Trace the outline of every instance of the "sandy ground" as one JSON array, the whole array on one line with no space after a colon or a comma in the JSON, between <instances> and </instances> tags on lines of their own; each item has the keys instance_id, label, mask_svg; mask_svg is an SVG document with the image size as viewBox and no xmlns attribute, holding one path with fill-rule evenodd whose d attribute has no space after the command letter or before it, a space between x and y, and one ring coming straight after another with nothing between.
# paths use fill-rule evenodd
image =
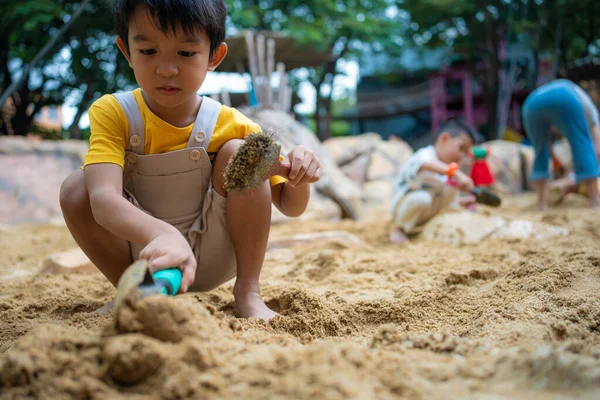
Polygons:
<instances>
[{"instance_id":1,"label":"sandy ground","mask_svg":"<svg viewBox=\"0 0 600 400\"><path fill-rule=\"evenodd\" d=\"M352 399L423 398L533 399L600 398L600 213L588 210L581 199L572 198L558 208L542 213L533 212L531 195L512 198L501 214L567 227L571 233L541 242L518 239L489 239L478 244L458 247L418 239L404 248L387 243L388 224L380 221L295 223L275 227L271 237L328 230L348 230L364 240L363 247L332 240L268 252L262 282L267 303L284 316L268 324L233 318L231 283L209 293L183 295L172 299L151 297L127 310L129 315L116 326L112 314L98 315L94 311L114 296L115 291L99 273L50 274L39 271L40 261L51 253L75 247L64 225L32 226L0 230L0 398L135 398Z\"/></svg>"}]
</instances>

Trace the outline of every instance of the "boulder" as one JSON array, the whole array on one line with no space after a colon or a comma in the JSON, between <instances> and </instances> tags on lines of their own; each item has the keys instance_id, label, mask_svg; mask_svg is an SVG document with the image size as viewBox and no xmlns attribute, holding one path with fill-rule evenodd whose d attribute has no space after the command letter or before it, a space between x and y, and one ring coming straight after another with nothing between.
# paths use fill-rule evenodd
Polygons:
<instances>
[{"instance_id":1,"label":"boulder","mask_svg":"<svg viewBox=\"0 0 600 400\"><path fill-rule=\"evenodd\" d=\"M315 152L323 164L323 173L320 181L314 184L320 193L332 199L341 207L343 216L358 220L361 213L361 191L359 186L345 175L339 168L320 141L312 131L288 114L280 111L268 109L256 109L243 108L239 110L260 125L263 130L270 130L275 132L279 135L282 146L282 153L288 153L294 146L301 145Z\"/></svg>"},{"instance_id":2,"label":"boulder","mask_svg":"<svg viewBox=\"0 0 600 400\"><path fill-rule=\"evenodd\" d=\"M89 272L96 271L96 268L85 254L79 247L71 250L53 254L42 261L41 273L56 274L78 272Z\"/></svg>"},{"instance_id":3,"label":"boulder","mask_svg":"<svg viewBox=\"0 0 600 400\"><path fill-rule=\"evenodd\" d=\"M532 147L513 142L497 140L484 143L490 150L487 160L490 170L496 179L495 189L504 193L519 193L532 188L529 176L532 170L534 153Z\"/></svg>"},{"instance_id":4,"label":"boulder","mask_svg":"<svg viewBox=\"0 0 600 400\"><path fill-rule=\"evenodd\" d=\"M87 142L69 140L65 141L31 140L20 136L0 137L0 205L0 224L12 225L22 223L44 222L61 215L59 203L59 192L62 181L72 172L83 164L83 159L88 147Z\"/></svg>"},{"instance_id":5,"label":"boulder","mask_svg":"<svg viewBox=\"0 0 600 400\"><path fill-rule=\"evenodd\" d=\"M376 133L366 133L359 135L347 136L330 138L323 142L323 145L326 149L337 166L342 166L350 162L361 155L369 153L377 147L381 143L382 139L380 135Z\"/></svg>"},{"instance_id":6,"label":"boulder","mask_svg":"<svg viewBox=\"0 0 600 400\"><path fill-rule=\"evenodd\" d=\"M378 180L367 182L363 185L362 206L365 214L369 213L372 210L388 210L390 205L392 192L392 181L388 179L386 180Z\"/></svg>"},{"instance_id":7,"label":"boulder","mask_svg":"<svg viewBox=\"0 0 600 400\"><path fill-rule=\"evenodd\" d=\"M343 173L349 178L353 181L360 185L364 184L367 180L367 174L371 161L371 153L366 152L361 154L346 164L340 167Z\"/></svg>"},{"instance_id":8,"label":"boulder","mask_svg":"<svg viewBox=\"0 0 600 400\"><path fill-rule=\"evenodd\" d=\"M393 141L382 141L378 143L371 156L371 162L368 169L367 178L368 181L381 180L391 180L396 176L399 171L408 161L414 152L412 148L406 142L399 140Z\"/></svg>"},{"instance_id":9,"label":"boulder","mask_svg":"<svg viewBox=\"0 0 600 400\"><path fill-rule=\"evenodd\" d=\"M435 217L424 226L421 236L426 239L439 241L454 245L459 245L476 243L489 238L520 239L526 239L543 240L550 237L568 235L568 230L563 227L554 226L543 223L517 219L509 220L499 216L492 216L470 211L446 212Z\"/></svg>"},{"instance_id":10,"label":"boulder","mask_svg":"<svg viewBox=\"0 0 600 400\"><path fill-rule=\"evenodd\" d=\"M493 234L496 230L505 225L505 221L502 217L498 216L493 217L474 212L466 211L449 212L436 216L424 226L421 236L426 239L439 241L455 245L476 243Z\"/></svg>"},{"instance_id":11,"label":"boulder","mask_svg":"<svg viewBox=\"0 0 600 400\"><path fill-rule=\"evenodd\" d=\"M330 198L320 193L315 189L311 189L311 198L304 213L300 216L296 218L291 218L284 215L274 206L272 208L272 215L271 220L272 224L281 224L293 220L309 221L310 220L327 220L336 221L342 219L342 210L336 202Z\"/></svg>"}]
</instances>

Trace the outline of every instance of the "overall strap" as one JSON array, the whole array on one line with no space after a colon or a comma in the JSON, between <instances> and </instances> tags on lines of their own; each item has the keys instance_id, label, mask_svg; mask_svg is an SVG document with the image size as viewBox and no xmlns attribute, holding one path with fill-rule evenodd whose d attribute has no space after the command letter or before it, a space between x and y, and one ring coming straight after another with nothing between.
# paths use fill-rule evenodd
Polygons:
<instances>
[{"instance_id":1,"label":"overall strap","mask_svg":"<svg viewBox=\"0 0 600 400\"><path fill-rule=\"evenodd\" d=\"M202 147L206 150L207 149L214 131L217 120L221 110L222 104L208 97L203 96L201 105L188 142L188 147Z\"/></svg>"},{"instance_id":2,"label":"overall strap","mask_svg":"<svg viewBox=\"0 0 600 400\"><path fill-rule=\"evenodd\" d=\"M126 150L140 155L144 155L144 125L139 107L132 92L122 92L113 94L113 96L117 99L127 116L129 128L129 141L128 139Z\"/></svg>"}]
</instances>

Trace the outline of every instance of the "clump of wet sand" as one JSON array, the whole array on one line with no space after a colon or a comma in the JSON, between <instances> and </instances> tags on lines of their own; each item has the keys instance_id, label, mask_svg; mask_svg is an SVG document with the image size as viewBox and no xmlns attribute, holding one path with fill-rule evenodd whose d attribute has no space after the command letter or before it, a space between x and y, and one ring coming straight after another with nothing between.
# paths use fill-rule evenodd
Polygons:
<instances>
[{"instance_id":1,"label":"clump of wet sand","mask_svg":"<svg viewBox=\"0 0 600 400\"><path fill-rule=\"evenodd\" d=\"M209 293L192 293L172 298L155 297L129 304L117 320L111 313L100 315L93 312L114 296L114 288L97 272L60 273L38 268L45 255L74 247L65 227L50 226L22 227L15 231L0 231L0 247L5 255L0 264L0 372L1 398L136 398L321 398L325 399L506 397L527 399L594 398L600 390L600 265L598 212L584 208L574 200L542 214L530 210L531 197L510 198L500 215L568 228L570 236L557 236L541 240L491 237L482 242L459 246L420 239L400 248L386 241L388 226L379 219L334 223L319 221L275 226L271 237L330 230L345 230L359 236L363 245L327 240L268 251L262 278L263 295L269 305L282 315L268 323L234 318L231 282Z\"/></svg>"}]
</instances>

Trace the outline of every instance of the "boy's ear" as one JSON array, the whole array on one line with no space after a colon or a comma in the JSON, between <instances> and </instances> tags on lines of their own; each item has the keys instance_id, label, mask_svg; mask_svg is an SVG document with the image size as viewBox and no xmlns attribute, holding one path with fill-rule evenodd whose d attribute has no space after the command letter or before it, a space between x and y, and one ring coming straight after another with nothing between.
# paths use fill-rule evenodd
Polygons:
<instances>
[{"instance_id":1,"label":"boy's ear","mask_svg":"<svg viewBox=\"0 0 600 400\"><path fill-rule=\"evenodd\" d=\"M447 132L443 132L439 135L439 139L438 140L446 142L450 136L451 135Z\"/></svg>"},{"instance_id":2,"label":"boy's ear","mask_svg":"<svg viewBox=\"0 0 600 400\"><path fill-rule=\"evenodd\" d=\"M129 64L130 68L131 66L131 59L128 51L125 44L122 39L118 36L117 35L116 42L116 43L118 47L127 60Z\"/></svg>"},{"instance_id":3,"label":"boy's ear","mask_svg":"<svg viewBox=\"0 0 600 400\"><path fill-rule=\"evenodd\" d=\"M221 62L222 62L226 55L228 50L227 43L223 42L219 44L219 45L215 50L210 60L209 61L208 67L208 71L214 71Z\"/></svg>"}]
</instances>

